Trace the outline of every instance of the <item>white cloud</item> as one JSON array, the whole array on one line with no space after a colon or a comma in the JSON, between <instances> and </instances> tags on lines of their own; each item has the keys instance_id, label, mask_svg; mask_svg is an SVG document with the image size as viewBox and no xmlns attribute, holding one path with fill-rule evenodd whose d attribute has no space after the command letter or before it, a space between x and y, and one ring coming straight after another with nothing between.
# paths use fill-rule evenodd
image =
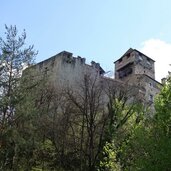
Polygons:
<instances>
[{"instance_id":1,"label":"white cloud","mask_svg":"<svg viewBox=\"0 0 171 171\"><path fill-rule=\"evenodd\" d=\"M156 61L155 64L155 70L156 80L160 82L162 78L167 76L168 75L168 71L171 71L171 66L168 64L171 64L171 44L168 43L159 39L150 39L148 40L147 40L142 43L142 47L141 47L140 51L151 58Z\"/></svg>"}]
</instances>

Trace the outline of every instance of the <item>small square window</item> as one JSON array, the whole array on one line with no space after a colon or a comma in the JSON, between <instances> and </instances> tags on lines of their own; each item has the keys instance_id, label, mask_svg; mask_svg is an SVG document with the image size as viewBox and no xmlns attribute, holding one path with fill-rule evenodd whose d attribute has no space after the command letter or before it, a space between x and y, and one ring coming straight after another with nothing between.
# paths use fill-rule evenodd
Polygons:
<instances>
[{"instance_id":1,"label":"small square window","mask_svg":"<svg viewBox=\"0 0 171 171\"><path fill-rule=\"evenodd\" d=\"M149 97L149 101L153 102L153 95L150 94Z\"/></svg>"},{"instance_id":2,"label":"small square window","mask_svg":"<svg viewBox=\"0 0 171 171\"><path fill-rule=\"evenodd\" d=\"M149 83L150 87L152 87L152 83L151 82Z\"/></svg>"}]
</instances>

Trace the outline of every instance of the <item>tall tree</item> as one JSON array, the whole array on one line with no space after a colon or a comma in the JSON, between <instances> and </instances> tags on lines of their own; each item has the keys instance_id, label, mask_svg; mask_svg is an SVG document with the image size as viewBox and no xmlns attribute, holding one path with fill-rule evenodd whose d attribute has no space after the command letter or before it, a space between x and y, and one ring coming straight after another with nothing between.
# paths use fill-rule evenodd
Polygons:
<instances>
[{"instance_id":1,"label":"tall tree","mask_svg":"<svg viewBox=\"0 0 171 171\"><path fill-rule=\"evenodd\" d=\"M9 26L5 25L5 34L4 39L0 36L0 127L1 143L0 141L1 147L1 154L3 151L5 155L1 156L1 169L6 167L13 170L13 159L15 151L14 130L15 117L13 116L17 114L16 107L17 104L21 98L22 93L19 91L20 87L20 78L22 74L23 69L28 66L34 64L34 57L38 54L35 50L33 45L27 47L25 46L26 34L25 29L19 36L16 26Z\"/></svg>"},{"instance_id":2,"label":"tall tree","mask_svg":"<svg viewBox=\"0 0 171 171\"><path fill-rule=\"evenodd\" d=\"M22 71L25 67L30 65L33 64L35 55L38 53L33 50L34 46L25 47L26 33L24 29L23 33L19 37L18 35L18 31L16 27L17 26L13 26L7 27L9 26L5 25L6 32L5 33L6 37L4 41L2 37L0 37L0 83L1 113L1 124L2 124L9 118L13 115L14 110L16 90L18 85L19 85L19 78L21 77Z\"/></svg>"},{"instance_id":3,"label":"tall tree","mask_svg":"<svg viewBox=\"0 0 171 171\"><path fill-rule=\"evenodd\" d=\"M109 101L108 108L108 116L107 123L105 127L105 133L103 139L103 146L104 146L99 159L99 170L123 170L125 166L124 167L124 163L127 158L122 157L122 146L123 146L129 141L132 131L136 124L137 126L142 113L141 106L139 103L138 87L134 86L120 83L113 81L108 81L108 85L106 85L106 92L108 96Z\"/></svg>"},{"instance_id":4,"label":"tall tree","mask_svg":"<svg viewBox=\"0 0 171 171\"><path fill-rule=\"evenodd\" d=\"M84 76L82 80L79 84L78 83L79 87L80 88L68 89L66 93L68 102L72 105L72 110L74 109L71 123L75 133L75 139L78 140L77 151L79 152L77 152L76 156L78 155L80 160L79 165L80 163L80 167L79 170L88 170L90 171L95 170L96 163L101 150L101 145L102 139L104 132L104 126L106 122L105 105L107 103L104 98L105 96L103 89L103 84L101 79L95 73L94 75L87 72Z\"/></svg>"}]
</instances>

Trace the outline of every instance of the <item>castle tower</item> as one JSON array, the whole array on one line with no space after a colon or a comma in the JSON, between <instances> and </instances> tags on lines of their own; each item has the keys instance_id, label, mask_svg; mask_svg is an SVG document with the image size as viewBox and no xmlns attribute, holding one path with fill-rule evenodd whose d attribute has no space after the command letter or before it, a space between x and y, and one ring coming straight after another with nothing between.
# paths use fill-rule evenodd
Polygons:
<instances>
[{"instance_id":1,"label":"castle tower","mask_svg":"<svg viewBox=\"0 0 171 171\"><path fill-rule=\"evenodd\" d=\"M115 78L116 80L120 80L124 82L128 82L130 85L134 85L139 87L139 96L141 97L141 101L143 101L148 105L146 106L152 105L152 108L154 108L153 101L154 101L154 97L159 93L162 85L157 81L155 79L155 72L154 63L155 61L139 51L135 49L130 48L123 56L116 61L114 62L115 66Z\"/></svg>"},{"instance_id":2,"label":"castle tower","mask_svg":"<svg viewBox=\"0 0 171 171\"><path fill-rule=\"evenodd\" d=\"M115 63L115 78L124 81L128 80L134 75L140 74L146 75L153 79L155 79L155 74L154 63L155 61L150 58L142 53L135 49L130 48L123 56L113 63Z\"/></svg>"}]
</instances>

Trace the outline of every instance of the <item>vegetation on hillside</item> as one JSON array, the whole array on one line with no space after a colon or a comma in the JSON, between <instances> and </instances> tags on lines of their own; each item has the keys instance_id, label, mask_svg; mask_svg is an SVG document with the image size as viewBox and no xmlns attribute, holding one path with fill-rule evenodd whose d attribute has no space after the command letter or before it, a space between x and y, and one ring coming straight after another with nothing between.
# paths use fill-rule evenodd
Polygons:
<instances>
[{"instance_id":1,"label":"vegetation on hillside","mask_svg":"<svg viewBox=\"0 0 171 171\"><path fill-rule=\"evenodd\" d=\"M16 171L47 171L51 170L55 171L112 171L143 170L147 171L156 170L170 170L171 166L171 78L169 78L155 101L155 113L153 117L147 117L147 110L136 98L136 93L132 94L132 87L126 86L118 85L111 81L103 83L95 76L86 74L79 86L80 89L54 87L51 83L47 81L47 75L42 73L40 77L33 67L25 71L23 77L20 76L25 67L34 64L34 58L37 53L33 46L25 47L25 43L26 35L25 31L19 36L16 26L5 26L5 40L0 37L0 170L7 171L11 170ZM132 98L132 103L130 103L130 95ZM134 86L133 91L137 90Z\"/></svg>"}]
</instances>

